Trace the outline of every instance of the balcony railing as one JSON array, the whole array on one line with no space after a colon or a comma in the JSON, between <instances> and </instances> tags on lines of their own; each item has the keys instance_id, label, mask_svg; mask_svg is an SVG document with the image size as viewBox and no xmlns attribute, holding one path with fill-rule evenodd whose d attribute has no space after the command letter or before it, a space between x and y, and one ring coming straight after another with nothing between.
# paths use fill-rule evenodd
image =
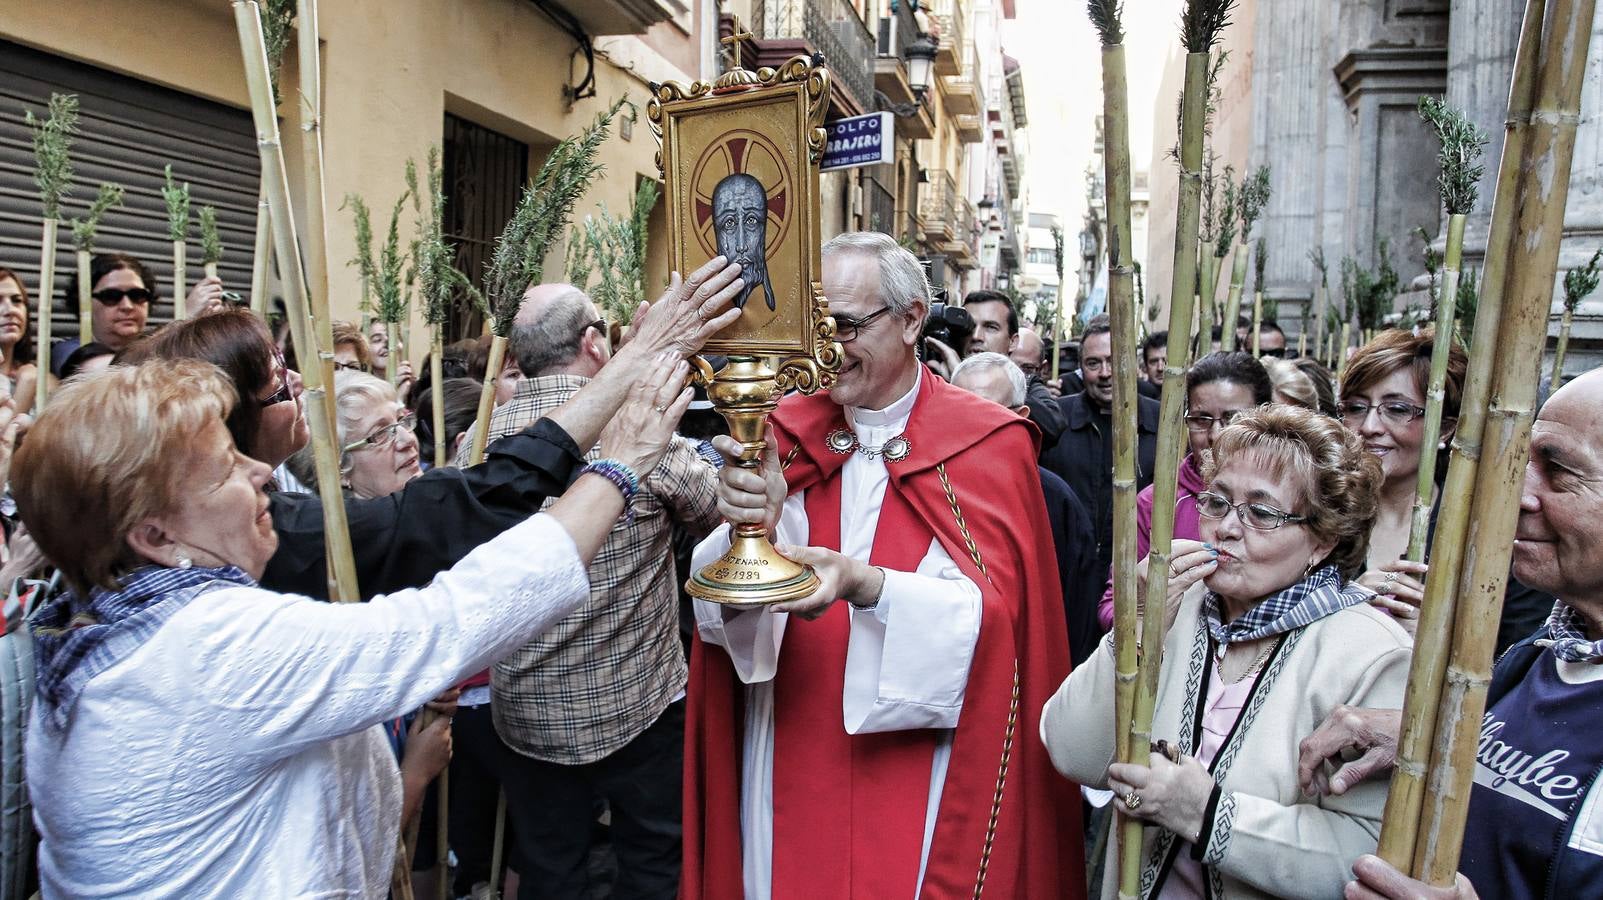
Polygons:
<instances>
[{"instance_id":1,"label":"balcony railing","mask_svg":"<svg viewBox=\"0 0 1603 900\"><path fill-rule=\"evenodd\" d=\"M876 46L877 56L906 60L906 48L916 41L920 34L910 3L902 2L897 4L896 11L880 18L877 24L878 32Z\"/></svg>"},{"instance_id":2,"label":"balcony railing","mask_svg":"<svg viewBox=\"0 0 1603 900\"><path fill-rule=\"evenodd\" d=\"M940 34L937 41L938 53L936 64L936 73L942 75L956 75L965 62L962 55L966 42L967 9L963 0L938 0L934 5L935 13L934 18Z\"/></svg>"},{"instance_id":3,"label":"balcony railing","mask_svg":"<svg viewBox=\"0 0 1603 900\"><path fill-rule=\"evenodd\" d=\"M944 174L925 184L920 205L920 211L925 233L929 240L939 242L951 240L958 235L958 193L952 176Z\"/></svg>"},{"instance_id":4,"label":"balcony railing","mask_svg":"<svg viewBox=\"0 0 1603 900\"><path fill-rule=\"evenodd\" d=\"M881 232L896 238L897 219L894 186L894 166L883 165L872 168L884 172L883 176L875 171L869 171L863 181L865 224L866 230Z\"/></svg>"},{"instance_id":5,"label":"balcony railing","mask_svg":"<svg viewBox=\"0 0 1603 900\"><path fill-rule=\"evenodd\" d=\"M762 41L802 40L823 56L832 76L850 96L857 110L873 109L875 40L850 0L755 0L753 7L754 30Z\"/></svg>"}]
</instances>

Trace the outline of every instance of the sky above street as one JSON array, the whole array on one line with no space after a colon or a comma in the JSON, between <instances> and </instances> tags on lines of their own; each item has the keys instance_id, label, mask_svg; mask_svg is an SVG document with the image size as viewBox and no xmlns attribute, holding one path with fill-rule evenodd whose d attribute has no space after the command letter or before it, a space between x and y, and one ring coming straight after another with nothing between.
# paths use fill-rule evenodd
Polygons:
<instances>
[{"instance_id":1,"label":"sky above street","mask_svg":"<svg viewBox=\"0 0 1603 900\"><path fill-rule=\"evenodd\" d=\"M1017 0L1017 18L1004 24L1003 39L1006 52L1021 62L1029 122L1028 134L1031 151L1026 163L1030 211L1058 213L1071 234L1077 230L1085 208L1085 172L1093 150L1095 117L1102 112L1100 41L1086 14L1084 0ZM1133 165L1140 170L1151 160L1153 105L1165 58L1178 47L1181 0L1126 0L1124 18L1129 88L1130 127ZM1175 98L1162 98L1162 103L1171 108Z\"/></svg>"}]
</instances>

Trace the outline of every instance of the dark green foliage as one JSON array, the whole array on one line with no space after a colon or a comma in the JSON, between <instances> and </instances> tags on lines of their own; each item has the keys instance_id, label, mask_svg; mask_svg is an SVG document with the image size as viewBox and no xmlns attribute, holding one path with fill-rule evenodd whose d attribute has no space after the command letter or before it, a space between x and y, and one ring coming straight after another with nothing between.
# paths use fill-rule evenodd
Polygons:
<instances>
[{"instance_id":1,"label":"dark green foliage","mask_svg":"<svg viewBox=\"0 0 1603 900\"><path fill-rule=\"evenodd\" d=\"M43 218L50 220L59 219L61 199L69 193L72 169L69 153L72 137L77 132L78 110L77 95L52 93L46 118L40 121L31 110L25 111L25 122L32 131L35 156L35 182L40 192Z\"/></svg>"},{"instance_id":2,"label":"dark green foliage","mask_svg":"<svg viewBox=\"0 0 1603 900\"><path fill-rule=\"evenodd\" d=\"M1223 28L1229 24L1229 16L1235 6L1235 0L1189 0L1183 13L1181 27L1182 41L1188 53L1209 52L1219 41Z\"/></svg>"},{"instance_id":3,"label":"dark green foliage","mask_svg":"<svg viewBox=\"0 0 1603 900\"><path fill-rule=\"evenodd\" d=\"M1599 248L1585 265L1566 272L1563 283L1565 296L1563 302L1565 310L1573 314L1577 307L1584 299L1595 291L1599 283L1599 268L1600 258L1603 258L1603 248Z\"/></svg>"},{"instance_id":4,"label":"dark green foliage","mask_svg":"<svg viewBox=\"0 0 1603 900\"><path fill-rule=\"evenodd\" d=\"M1472 209L1477 198L1478 184L1484 172L1479 160L1488 141L1486 134L1469 121L1463 112L1433 97L1425 96L1420 99L1419 112L1440 140L1438 184L1443 205L1449 215L1467 215Z\"/></svg>"},{"instance_id":5,"label":"dark green foliage","mask_svg":"<svg viewBox=\"0 0 1603 900\"><path fill-rule=\"evenodd\" d=\"M121 205L124 197L124 190L120 185L102 183L96 198L90 206L83 219L74 218L70 223L76 249L92 252L95 234L105 214L112 208Z\"/></svg>"},{"instance_id":6,"label":"dark green foliage","mask_svg":"<svg viewBox=\"0 0 1603 900\"><path fill-rule=\"evenodd\" d=\"M1103 46L1113 46L1123 43L1122 23L1122 3L1117 0L1088 0L1088 14L1093 24L1097 28Z\"/></svg>"}]
</instances>

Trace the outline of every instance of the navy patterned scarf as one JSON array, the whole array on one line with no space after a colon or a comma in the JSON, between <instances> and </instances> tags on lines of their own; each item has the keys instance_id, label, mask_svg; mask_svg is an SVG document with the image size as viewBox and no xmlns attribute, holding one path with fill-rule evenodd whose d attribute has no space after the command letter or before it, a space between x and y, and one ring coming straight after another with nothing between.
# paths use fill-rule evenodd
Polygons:
<instances>
[{"instance_id":1,"label":"navy patterned scarf","mask_svg":"<svg viewBox=\"0 0 1603 900\"><path fill-rule=\"evenodd\" d=\"M90 680L133 652L195 596L210 590L231 585L255 586L255 581L237 567L205 568L174 568L147 566L122 577L119 589L93 588L86 600L70 590L39 609L30 620L35 646L37 696L45 722L64 728L73 703Z\"/></svg>"},{"instance_id":2,"label":"navy patterned scarf","mask_svg":"<svg viewBox=\"0 0 1603 900\"><path fill-rule=\"evenodd\" d=\"M1206 626L1222 652L1230 643L1253 641L1295 630L1348 607L1367 602L1373 593L1355 583L1345 584L1335 566L1326 565L1307 577L1268 597L1248 611L1227 624L1222 621L1220 597L1211 591L1206 594L1202 610Z\"/></svg>"},{"instance_id":3,"label":"navy patterned scarf","mask_svg":"<svg viewBox=\"0 0 1603 900\"><path fill-rule=\"evenodd\" d=\"M1586 639L1579 613L1574 608L1561 601L1556 601L1547 623L1550 639L1547 643L1558 659L1572 663L1603 662L1603 640L1595 641Z\"/></svg>"}]
</instances>

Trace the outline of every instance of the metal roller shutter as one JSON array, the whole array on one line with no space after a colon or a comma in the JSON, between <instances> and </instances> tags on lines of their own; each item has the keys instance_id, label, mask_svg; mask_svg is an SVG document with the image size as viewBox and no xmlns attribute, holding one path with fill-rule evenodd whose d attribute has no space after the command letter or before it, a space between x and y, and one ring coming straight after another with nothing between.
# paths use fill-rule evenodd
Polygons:
<instances>
[{"instance_id":1,"label":"metal roller shutter","mask_svg":"<svg viewBox=\"0 0 1603 900\"><path fill-rule=\"evenodd\" d=\"M202 205L215 206L224 249L219 274L228 289L248 295L257 205L259 165L250 113L0 39L0 264L20 273L37 297L41 211L33 173L32 136L23 119L25 108L43 116L52 92L77 94L81 104L80 131L73 145L73 188L63 203L63 219L81 216L103 180L126 187L124 206L109 213L96 236L96 250L128 252L151 266L159 282L158 302L151 310L151 323L171 319L172 255L161 192L164 165L172 165L175 181L191 183L192 219L186 278L191 285L202 276L197 216ZM69 228L61 225L54 288L54 330L57 335L77 334L77 297L67 298L68 279L76 265Z\"/></svg>"}]
</instances>

